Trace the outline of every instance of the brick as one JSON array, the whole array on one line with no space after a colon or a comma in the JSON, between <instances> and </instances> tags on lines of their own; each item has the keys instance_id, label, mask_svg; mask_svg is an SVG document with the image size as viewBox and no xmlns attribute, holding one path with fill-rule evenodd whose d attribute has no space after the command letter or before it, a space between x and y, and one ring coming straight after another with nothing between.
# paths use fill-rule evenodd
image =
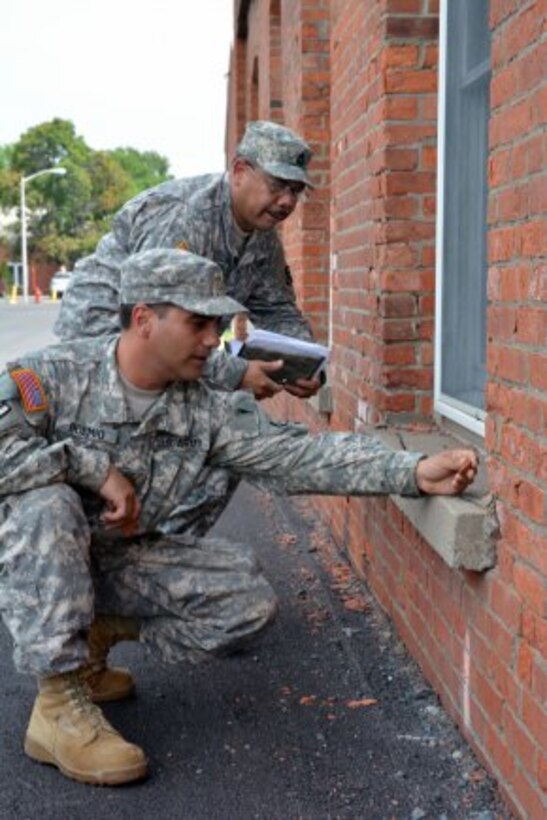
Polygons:
<instances>
[{"instance_id":1,"label":"brick","mask_svg":"<svg viewBox=\"0 0 547 820\"><path fill-rule=\"evenodd\" d=\"M528 566L536 570L541 575L547 577L547 552L544 548L544 539L541 532L530 526L528 522L522 521L517 512L500 506L499 515L503 536L512 546L514 555L524 560ZM510 496L512 501L517 501L516 491L512 496L502 484L500 491ZM512 484L516 478L507 471L509 484Z\"/></svg>"},{"instance_id":2,"label":"brick","mask_svg":"<svg viewBox=\"0 0 547 820\"><path fill-rule=\"evenodd\" d=\"M383 294L380 298L378 306L379 315L387 317L406 317L415 315L417 307L415 297L406 293L396 293L394 294Z\"/></svg>"},{"instance_id":3,"label":"brick","mask_svg":"<svg viewBox=\"0 0 547 820\"><path fill-rule=\"evenodd\" d=\"M529 688L531 688L532 680L532 675L533 659L531 647L526 641L520 641L517 656L517 673L520 681Z\"/></svg>"},{"instance_id":4,"label":"brick","mask_svg":"<svg viewBox=\"0 0 547 820\"><path fill-rule=\"evenodd\" d=\"M421 150L421 166L423 170L436 170L437 162L437 150L436 146L423 146Z\"/></svg>"},{"instance_id":5,"label":"brick","mask_svg":"<svg viewBox=\"0 0 547 820\"><path fill-rule=\"evenodd\" d=\"M406 292L414 292L433 291L434 285L434 280L433 271L417 271L413 270L405 271L391 271L387 270L382 272L381 277L381 286L385 291Z\"/></svg>"},{"instance_id":6,"label":"brick","mask_svg":"<svg viewBox=\"0 0 547 820\"><path fill-rule=\"evenodd\" d=\"M515 308L507 306L498 303L490 305L487 312L489 338L493 338L497 341L514 341L517 328L517 312Z\"/></svg>"},{"instance_id":7,"label":"brick","mask_svg":"<svg viewBox=\"0 0 547 820\"><path fill-rule=\"evenodd\" d=\"M513 348L506 345L499 345L491 344L487 351L487 358L488 370L491 376L498 377L512 382L524 384L528 383L528 356L524 351Z\"/></svg>"},{"instance_id":8,"label":"brick","mask_svg":"<svg viewBox=\"0 0 547 820\"><path fill-rule=\"evenodd\" d=\"M430 124L417 124L388 122L385 131L385 138L395 145L412 144L421 144L426 140L430 140L436 137L436 115L435 113L432 118L435 122ZM421 106L424 99L420 99ZM433 107L435 108L436 104L434 100ZM422 111L422 120L425 116Z\"/></svg>"},{"instance_id":9,"label":"brick","mask_svg":"<svg viewBox=\"0 0 547 820\"><path fill-rule=\"evenodd\" d=\"M386 0L385 8L388 14L419 14L422 10L422 4L421 0Z\"/></svg>"},{"instance_id":10,"label":"brick","mask_svg":"<svg viewBox=\"0 0 547 820\"><path fill-rule=\"evenodd\" d=\"M496 112L492 113L490 124L490 145L492 148L512 142L518 138L526 135L533 128L533 120L532 109L530 104L527 100L518 102L511 106L500 109Z\"/></svg>"},{"instance_id":11,"label":"brick","mask_svg":"<svg viewBox=\"0 0 547 820\"><path fill-rule=\"evenodd\" d=\"M418 165L418 151L415 149L404 149L387 147L382 154L382 169L411 171L416 169Z\"/></svg>"},{"instance_id":12,"label":"brick","mask_svg":"<svg viewBox=\"0 0 547 820\"><path fill-rule=\"evenodd\" d=\"M521 769L517 769L510 781L513 792L517 797L520 802L520 816L529 820L544 820L545 816L545 807L534 783L531 782L529 774Z\"/></svg>"},{"instance_id":13,"label":"brick","mask_svg":"<svg viewBox=\"0 0 547 820\"><path fill-rule=\"evenodd\" d=\"M418 114L418 99L411 97L388 96L382 102L383 108L382 115L382 119L389 120L415 120Z\"/></svg>"},{"instance_id":14,"label":"brick","mask_svg":"<svg viewBox=\"0 0 547 820\"><path fill-rule=\"evenodd\" d=\"M409 196L399 195L397 196L385 197L382 201L383 210L386 217L409 219L417 215L418 211L418 204L419 200L415 197Z\"/></svg>"},{"instance_id":15,"label":"brick","mask_svg":"<svg viewBox=\"0 0 547 820\"><path fill-rule=\"evenodd\" d=\"M388 37L400 38L404 39L412 37L423 39L432 39L438 37L438 20L436 17L424 18L416 17L412 18L398 17L391 16L387 20L386 32Z\"/></svg>"},{"instance_id":16,"label":"brick","mask_svg":"<svg viewBox=\"0 0 547 820\"><path fill-rule=\"evenodd\" d=\"M521 255L525 257L532 257L539 256L545 253L546 247L545 237L546 231L546 226L545 221L538 220L528 222L518 227L520 242Z\"/></svg>"},{"instance_id":17,"label":"brick","mask_svg":"<svg viewBox=\"0 0 547 820\"><path fill-rule=\"evenodd\" d=\"M516 312L516 328L517 326L516 340L521 343L530 345L541 346L546 343L547 329L547 311L543 308L536 308L527 306L518 308Z\"/></svg>"},{"instance_id":18,"label":"brick","mask_svg":"<svg viewBox=\"0 0 547 820\"><path fill-rule=\"evenodd\" d=\"M519 88L519 78L518 67L514 63L504 67L493 76L490 88L490 102L492 110L496 109L503 105L509 99L516 96Z\"/></svg>"},{"instance_id":19,"label":"brick","mask_svg":"<svg viewBox=\"0 0 547 820\"><path fill-rule=\"evenodd\" d=\"M513 569L513 575L515 588L522 598L525 603L535 612L542 617L547 616L547 602L545 594L545 583L541 576L534 570L517 561Z\"/></svg>"},{"instance_id":20,"label":"brick","mask_svg":"<svg viewBox=\"0 0 547 820\"><path fill-rule=\"evenodd\" d=\"M537 440L531 437L511 423L507 423L502 425L501 436L501 454L505 459L509 460L524 471L534 473L539 469L542 450Z\"/></svg>"},{"instance_id":21,"label":"brick","mask_svg":"<svg viewBox=\"0 0 547 820\"><path fill-rule=\"evenodd\" d=\"M538 782L540 787L543 791L547 792L547 756L541 755L539 760L537 774Z\"/></svg>"},{"instance_id":22,"label":"brick","mask_svg":"<svg viewBox=\"0 0 547 820\"><path fill-rule=\"evenodd\" d=\"M536 175L528 179L528 184L529 196L528 205L530 214L541 214L547 211L547 176L544 174L540 175Z\"/></svg>"},{"instance_id":23,"label":"brick","mask_svg":"<svg viewBox=\"0 0 547 820\"><path fill-rule=\"evenodd\" d=\"M398 393L396 394L384 394L379 396L378 403L378 409L383 410L397 412L413 411L415 408L415 393L406 394L402 393Z\"/></svg>"},{"instance_id":24,"label":"brick","mask_svg":"<svg viewBox=\"0 0 547 820\"><path fill-rule=\"evenodd\" d=\"M530 385L540 390L547 391L547 356L543 356L539 354L530 354Z\"/></svg>"},{"instance_id":25,"label":"brick","mask_svg":"<svg viewBox=\"0 0 547 820\"><path fill-rule=\"evenodd\" d=\"M515 769L515 760L512 751L508 746L504 737L501 736L495 725L488 721L483 734L483 741L490 756L490 760L494 761L496 767L500 772L505 781L511 781L514 775Z\"/></svg>"},{"instance_id":26,"label":"brick","mask_svg":"<svg viewBox=\"0 0 547 820\"><path fill-rule=\"evenodd\" d=\"M517 477L514 484L517 504L520 510L527 516L538 523L543 524L545 520L545 497L542 489L519 477Z\"/></svg>"},{"instance_id":27,"label":"brick","mask_svg":"<svg viewBox=\"0 0 547 820\"><path fill-rule=\"evenodd\" d=\"M507 742L513 753L519 760L526 770L530 772L534 771L537 765L538 753L537 745L523 727L510 709L504 709L503 725Z\"/></svg>"},{"instance_id":28,"label":"brick","mask_svg":"<svg viewBox=\"0 0 547 820\"><path fill-rule=\"evenodd\" d=\"M491 28L496 28L509 16L517 11L522 4L522 0L497 0L497 2L491 4L489 16L489 20Z\"/></svg>"},{"instance_id":29,"label":"brick","mask_svg":"<svg viewBox=\"0 0 547 820\"><path fill-rule=\"evenodd\" d=\"M544 709L535 699L534 697L525 690L522 691L522 718L529 732L538 744L543 747L547 736L547 716Z\"/></svg>"},{"instance_id":30,"label":"brick","mask_svg":"<svg viewBox=\"0 0 547 820\"><path fill-rule=\"evenodd\" d=\"M532 651L532 693L537 699L539 703L547 704L547 667L545 661L545 656L539 651Z\"/></svg>"},{"instance_id":31,"label":"brick","mask_svg":"<svg viewBox=\"0 0 547 820\"><path fill-rule=\"evenodd\" d=\"M428 171L395 171L388 174L386 178L386 193L389 195L395 195L409 193L430 193L435 191L435 174Z\"/></svg>"},{"instance_id":32,"label":"brick","mask_svg":"<svg viewBox=\"0 0 547 820\"><path fill-rule=\"evenodd\" d=\"M511 179L511 149L507 147L497 150L490 154L488 165L488 175L490 187L495 188Z\"/></svg>"},{"instance_id":33,"label":"brick","mask_svg":"<svg viewBox=\"0 0 547 820\"><path fill-rule=\"evenodd\" d=\"M383 50L381 57L380 66L384 69L396 66L416 66L418 61L418 49L417 45L388 45Z\"/></svg>"},{"instance_id":34,"label":"brick","mask_svg":"<svg viewBox=\"0 0 547 820\"><path fill-rule=\"evenodd\" d=\"M391 93L416 94L436 92L437 88L437 72L428 69L416 70L405 70L387 69L385 74L386 86L386 92Z\"/></svg>"},{"instance_id":35,"label":"brick","mask_svg":"<svg viewBox=\"0 0 547 820\"><path fill-rule=\"evenodd\" d=\"M414 268L416 264L416 251L407 244L403 243L398 244L382 245L377 250L376 254L375 265L381 269L392 268L399 269L410 268ZM400 289L395 287L391 288L384 285L385 289ZM406 275L403 271L401 275Z\"/></svg>"},{"instance_id":36,"label":"brick","mask_svg":"<svg viewBox=\"0 0 547 820\"><path fill-rule=\"evenodd\" d=\"M518 632L520 628L522 611L522 606L520 598L515 594L511 586L505 583L500 578L494 578L490 588L489 603L494 614L506 625L508 629L514 632Z\"/></svg>"},{"instance_id":37,"label":"brick","mask_svg":"<svg viewBox=\"0 0 547 820\"><path fill-rule=\"evenodd\" d=\"M540 8L540 3L533 2L525 4L519 14L515 15L508 21L503 33L503 42L505 59L508 60L517 56L530 44L540 39L542 31L543 17Z\"/></svg>"},{"instance_id":38,"label":"brick","mask_svg":"<svg viewBox=\"0 0 547 820\"><path fill-rule=\"evenodd\" d=\"M403 344L390 344L382 347L382 361L386 364L396 365L415 364L416 360L416 352L414 344L401 343Z\"/></svg>"},{"instance_id":39,"label":"brick","mask_svg":"<svg viewBox=\"0 0 547 820\"><path fill-rule=\"evenodd\" d=\"M430 368L406 368L404 369L390 369L383 374L382 383L389 388L399 387L406 388L410 387L422 390L429 390L432 388L433 374Z\"/></svg>"},{"instance_id":40,"label":"brick","mask_svg":"<svg viewBox=\"0 0 547 820\"><path fill-rule=\"evenodd\" d=\"M507 227L494 229L489 232L488 239L489 259L492 263L508 261L519 255L519 248L514 229Z\"/></svg>"}]
</instances>

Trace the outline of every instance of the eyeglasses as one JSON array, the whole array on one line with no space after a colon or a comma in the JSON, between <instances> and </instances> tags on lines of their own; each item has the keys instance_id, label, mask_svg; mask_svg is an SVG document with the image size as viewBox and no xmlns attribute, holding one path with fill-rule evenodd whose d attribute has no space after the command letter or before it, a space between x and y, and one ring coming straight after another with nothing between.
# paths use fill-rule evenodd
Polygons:
<instances>
[{"instance_id":1,"label":"eyeglasses","mask_svg":"<svg viewBox=\"0 0 547 820\"><path fill-rule=\"evenodd\" d=\"M303 198L307 192L307 187L305 183L291 180L285 180L271 175L263 171L248 163L248 166L253 173L261 178L265 183L271 195L277 198L287 193L291 194L297 200Z\"/></svg>"}]
</instances>

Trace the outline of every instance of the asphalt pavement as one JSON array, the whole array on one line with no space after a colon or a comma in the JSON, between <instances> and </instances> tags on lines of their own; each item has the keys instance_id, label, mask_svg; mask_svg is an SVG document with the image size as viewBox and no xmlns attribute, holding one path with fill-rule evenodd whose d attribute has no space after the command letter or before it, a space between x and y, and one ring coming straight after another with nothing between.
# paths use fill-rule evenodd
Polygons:
<instances>
[{"instance_id":1,"label":"asphalt pavement","mask_svg":"<svg viewBox=\"0 0 547 820\"><path fill-rule=\"evenodd\" d=\"M499 800L493 782L481 767L392 631L389 622L315 517L307 500L283 500L242 485L215 529L217 533L247 543L256 550L280 599L280 617L253 651L199 666L163 664L135 644L124 644L114 650L114 660L130 666L137 681L137 698L104 708L109 720L129 739L144 747L150 762L150 776L142 783L116 788L90 787L65 779L56 769L35 763L23 754L23 738L35 692L35 682L14 672L8 632L0 625L0 820L175 820L264 820L362 818L368 820L437 818L441 820L496 820L511 817ZM0 361L46 341L50 332L45 310L51 310L50 323L58 306L17 306L20 323L0 300Z\"/></svg>"},{"instance_id":2,"label":"asphalt pavement","mask_svg":"<svg viewBox=\"0 0 547 820\"><path fill-rule=\"evenodd\" d=\"M0 298L0 368L17 355L57 341L52 331L52 327L59 309L60 303L45 299L39 303L30 300L25 304L20 296L16 304L10 304L8 299Z\"/></svg>"},{"instance_id":3,"label":"asphalt pavement","mask_svg":"<svg viewBox=\"0 0 547 820\"><path fill-rule=\"evenodd\" d=\"M55 768L34 763L23 754L22 741L34 695L34 682L13 672L8 632L0 627L0 650L4 659L0 672L0 819L5 820L136 820L181 818L211 820L326 818L492 820L511 816L500 804L495 789L397 639L389 623L320 525L307 519L309 504L280 500L242 485L215 531L254 546L280 599L280 617L253 651L199 666L163 664L135 644L124 644L113 650L114 659L130 666L137 680L137 698L105 708L108 718L127 738L143 746L150 760L150 776L140 784L114 788L88 787L63 778Z\"/></svg>"}]
</instances>

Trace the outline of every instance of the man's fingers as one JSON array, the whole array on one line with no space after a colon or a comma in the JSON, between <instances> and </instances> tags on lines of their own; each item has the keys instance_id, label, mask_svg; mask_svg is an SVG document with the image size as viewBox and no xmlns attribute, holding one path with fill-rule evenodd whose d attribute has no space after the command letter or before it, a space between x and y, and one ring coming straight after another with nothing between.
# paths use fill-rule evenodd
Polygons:
<instances>
[{"instance_id":1,"label":"man's fingers","mask_svg":"<svg viewBox=\"0 0 547 820\"><path fill-rule=\"evenodd\" d=\"M274 372L279 370L283 367L284 363L283 359L279 359L274 361L261 361L260 363L261 367L264 372Z\"/></svg>"},{"instance_id":2,"label":"man's fingers","mask_svg":"<svg viewBox=\"0 0 547 820\"><path fill-rule=\"evenodd\" d=\"M467 453L460 458L460 462L458 470L459 474L468 480L472 480L475 476L478 468L478 459L474 453Z\"/></svg>"}]
</instances>

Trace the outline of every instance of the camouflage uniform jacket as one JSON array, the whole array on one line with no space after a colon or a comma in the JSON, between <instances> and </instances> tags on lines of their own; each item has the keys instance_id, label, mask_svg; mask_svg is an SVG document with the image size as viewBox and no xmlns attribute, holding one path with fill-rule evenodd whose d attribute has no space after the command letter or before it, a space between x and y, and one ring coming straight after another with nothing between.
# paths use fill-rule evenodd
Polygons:
<instances>
[{"instance_id":1,"label":"camouflage uniform jacket","mask_svg":"<svg viewBox=\"0 0 547 820\"><path fill-rule=\"evenodd\" d=\"M115 217L111 232L100 241L94 254L83 259L76 265L71 283L64 297L55 331L63 340L114 333L119 330L118 313L120 282L120 264L132 253L153 248L180 247L214 261L223 271L227 293L249 309L251 320L259 327L300 338L312 339L310 328L297 307L291 279L280 240L275 229L251 233L240 258L233 247L233 226L228 175L215 174L165 182L139 195L125 205ZM207 378L230 391L239 384L246 366L244 362L219 353L210 360Z\"/></svg>"},{"instance_id":2,"label":"camouflage uniform jacket","mask_svg":"<svg viewBox=\"0 0 547 820\"><path fill-rule=\"evenodd\" d=\"M249 393L212 390L202 382L171 383L139 421L131 420L116 363L116 339L106 338L53 346L8 366L8 372L0 376L0 497L66 481L81 493L90 522L97 519L103 503L97 495L112 463L132 482L142 503L141 532L190 532L196 521L208 518L211 500L218 503L234 473L267 490L288 494L311 493L353 495L396 493L418 495L414 471L421 454L391 451L374 438L344 432L309 435L303 425L277 424L267 418ZM42 411L24 411L15 379L17 369L39 375L48 404Z\"/></svg>"}]
</instances>

